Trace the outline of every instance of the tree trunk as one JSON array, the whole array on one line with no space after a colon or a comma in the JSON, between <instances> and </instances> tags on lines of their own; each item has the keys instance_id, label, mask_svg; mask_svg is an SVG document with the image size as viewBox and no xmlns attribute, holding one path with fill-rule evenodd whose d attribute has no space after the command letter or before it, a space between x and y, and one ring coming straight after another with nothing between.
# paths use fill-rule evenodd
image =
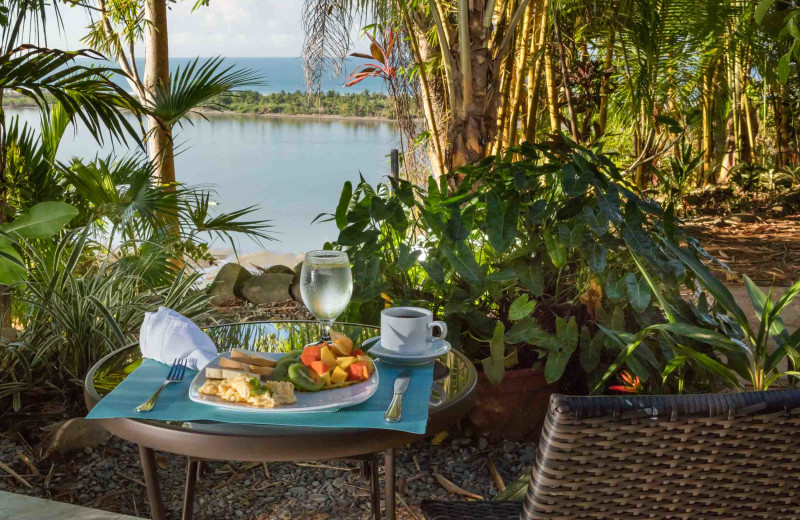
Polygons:
<instances>
[{"instance_id":1,"label":"tree trunk","mask_svg":"<svg viewBox=\"0 0 800 520\"><path fill-rule=\"evenodd\" d=\"M525 139L531 143L535 138L539 103L540 96L543 59L538 55L539 51L545 44L547 17L546 19L547 5L547 0L539 0L537 9L540 13L539 20L535 25L534 36L531 46L530 55L535 57L535 65L529 69L528 74L527 109L526 115L525 132Z\"/></svg>"},{"instance_id":2,"label":"tree trunk","mask_svg":"<svg viewBox=\"0 0 800 520\"><path fill-rule=\"evenodd\" d=\"M603 75L601 80L600 95L600 104L598 121L599 127L599 136L605 135L607 126L608 99L609 97L609 71L613 64L613 50L615 34L613 27L612 27L607 38Z\"/></svg>"},{"instance_id":3,"label":"tree trunk","mask_svg":"<svg viewBox=\"0 0 800 520\"><path fill-rule=\"evenodd\" d=\"M144 82L147 93L151 101L158 88L167 88L169 84L169 63L167 17L167 0L145 0L145 50L146 54ZM156 165L155 176L160 184L171 184L176 182L174 160L174 155L171 128L159 122L154 118L148 116L148 155Z\"/></svg>"},{"instance_id":4,"label":"tree trunk","mask_svg":"<svg viewBox=\"0 0 800 520\"><path fill-rule=\"evenodd\" d=\"M470 76L460 78L466 82L470 82L470 87L462 90L471 94L471 98L466 103L463 99L451 101L450 107L462 107L462 113L454 119L450 129L450 139L453 151L451 169L457 168L486 156L488 148L494 139L497 129L496 115L498 99L497 94L493 90L495 81L493 69L494 64L489 49L485 44L485 30L482 24L483 10L479 2L468 2L471 6L469 13L469 40Z\"/></svg>"},{"instance_id":5,"label":"tree trunk","mask_svg":"<svg viewBox=\"0 0 800 520\"><path fill-rule=\"evenodd\" d=\"M533 13L533 4L529 3L527 7L522 28L518 36L519 42L519 46L522 50L517 57L517 62L516 64L511 113L509 118L508 135L508 142L509 146L515 146L517 144L517 130L520 111L520 106L522 103L522 93L525 80L525 69L528 65L528 53L529 45L526 43L531 40L531 31L534 24L534 18L537 13Z\"/></svg>"}]
</instances>

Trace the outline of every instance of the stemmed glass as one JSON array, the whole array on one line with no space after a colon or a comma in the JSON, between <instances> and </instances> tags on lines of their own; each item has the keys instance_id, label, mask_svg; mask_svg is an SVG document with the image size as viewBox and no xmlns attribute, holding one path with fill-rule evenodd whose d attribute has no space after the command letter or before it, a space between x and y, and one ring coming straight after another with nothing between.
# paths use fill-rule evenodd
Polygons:
<instances>
[{"instance_id":1,"label":"stemmed glass","mask_svg":"<svg viewBox=\"0 0 800 520\"><path fill-rule=\"evenodd\" d=\"M330 333L333 322L348 306L352 293L353 285L349 259L346 253L339 251L332 251L320 250L307 252L305 256L301 272L300 289L303 302L313 316L319 320L321 327L321 342L330 342Z\"/></svg>"}]
</instances>

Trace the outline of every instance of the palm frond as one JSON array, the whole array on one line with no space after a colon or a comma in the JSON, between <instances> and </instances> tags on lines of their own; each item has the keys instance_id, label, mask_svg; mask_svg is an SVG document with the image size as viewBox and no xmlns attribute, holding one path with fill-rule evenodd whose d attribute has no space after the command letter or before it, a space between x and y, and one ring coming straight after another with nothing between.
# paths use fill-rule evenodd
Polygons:
<instances>
[{"instance_id":1,"label":"palm frond","mask_svg":"<svg viewBox=\"0 0 800 520\"><path fill-rule=\"evenodd\" d=\"M242 68L238 69L233 66L223 67L224 61L220 56L206 60L202 65L197 58L183 68L179 67L170 77L169 86L159 84L151 101L152 113L169 127L178 123L189 113L198 107L209 108L219 108L218 105L209 103L214 97L235 89L263 85L263 77L254 71Z\"/></svg>"},{"instance_id":2,"label":"palm frond","mask_svg":"<svg viewBox=\"0 0 800 520\"><path fill-rule=\"evenodd\" d=\"M45 112L49 112L49 104L53 99L60 103L70 120L78 118L83 122L94 139L102 144L106 130L113 140L125 141L128 136L141 143L143 128L141 121L138 131L128 120L121 109L130 111L138 117L143 113L139 102L123 89L109 79L108 75L122 72L108 67L89 67L73 64L77 57L104 59L102 55L89 50L67 51L43 48L26 44L17 47L10 52L0 57L0 89L13 90L31 99Z\"/></svg>"},{"instance_id":3,"label":"palm frond","mask_svg":"<svg viewBox=\"0 0 800 520\"><path fill-rule=\"evenodd\" d=\"M320 94L323 75L327 72L333 77L338 76L351 45L350 31L353 23L353 13L347 3L340 0L304 0L301 17L305 36L302 51L307 92L311 93Z\"/></svg>"}]
</instances>

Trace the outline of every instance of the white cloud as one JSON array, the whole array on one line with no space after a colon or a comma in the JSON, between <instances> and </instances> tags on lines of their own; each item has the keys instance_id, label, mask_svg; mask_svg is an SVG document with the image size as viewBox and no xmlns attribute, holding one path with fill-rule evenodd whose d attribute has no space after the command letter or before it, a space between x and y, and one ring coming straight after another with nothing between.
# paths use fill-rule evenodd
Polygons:
<instances>
[{"instance_id":1,"label":"white cloud","mask_svg":"<svg viewBox=\"0 0 800 520\"><path fill-rule=\"evenodd\" d=\"M168 20L170 43L170 56L175 57L213 56L244 57L299 56L302 48L303 35L301 24L301 0L211 0L210 5L192 12L193 0L184 0L171 5ZM81 48L80 39L85 35L88 16L85 10L78 8L61 8L66 33L60 35L54 23L49 26L48 37L50 46L71 49ZM359 40L356 47L364 49L368 46ZM354 40L358 33L355 26L353 32Z\"/></svg>"}]
</instances>

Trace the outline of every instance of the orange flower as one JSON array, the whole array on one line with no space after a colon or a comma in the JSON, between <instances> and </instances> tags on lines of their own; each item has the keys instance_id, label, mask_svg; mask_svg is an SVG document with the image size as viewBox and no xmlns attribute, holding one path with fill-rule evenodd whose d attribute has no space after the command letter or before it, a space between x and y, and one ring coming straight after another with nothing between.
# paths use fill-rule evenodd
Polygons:
<instances>
[{"instance_id":1,"label":"orange flower","mask_svg":"<svg viewBox=\"0 0 800 520\"><path fill-rule=\"evenodd\" d=\"M625 393L636 394L642 393L643 386L638 376L635 376L626 370L619 375L625 384L621 385L610 386L608 389Z\"/></svg>"}]
</instances>

